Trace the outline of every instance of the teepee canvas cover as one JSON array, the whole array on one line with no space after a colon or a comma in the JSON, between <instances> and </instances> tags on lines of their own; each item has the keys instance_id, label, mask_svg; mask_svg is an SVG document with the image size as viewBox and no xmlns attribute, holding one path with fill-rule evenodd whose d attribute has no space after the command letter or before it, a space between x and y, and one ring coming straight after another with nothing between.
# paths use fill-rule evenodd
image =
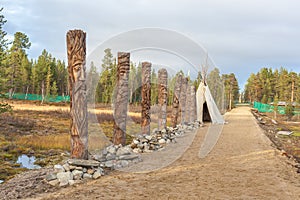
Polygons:
<instances>
[{"instance_id":1,"label":"teepee canvas cover","mask_svg":"<svg viewBox=\"0 0 300 200\"><path fill-rule=\"evenodd\" d=\"M196 93L197 113L197 121L203 123L203 118L205 113L202 111L206 110L204 108L204 106L207 106L207 109L209 113L210 119L213 125L214 124L224 124L224 119L220 113L216 104L213 98L207 85L205 85L202 81L199 85L199 86Z\"/></svg>"}]
</instances>

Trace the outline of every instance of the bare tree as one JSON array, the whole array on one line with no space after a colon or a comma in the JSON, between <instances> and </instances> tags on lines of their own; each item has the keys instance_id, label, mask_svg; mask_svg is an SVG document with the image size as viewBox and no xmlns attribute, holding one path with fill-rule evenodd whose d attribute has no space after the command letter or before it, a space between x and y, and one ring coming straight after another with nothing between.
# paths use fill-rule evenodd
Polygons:
<instances>
[{"instance_id":1,"label":"bare tree","mask_svg":"<svg viewBox=\"0 0 300 200\"><path fill-rule=\"evenodd\" d=\"M174 88L173 103L172 114L171 119L172 127L176 127L179 113L179 102L181 87L182 79L183 75L181 73L179 74L178 75L176 79L175 87Z\"/></svg>"},{"instance_id":2,"label":"bare tree","mask_svg":"<svg viewBox=\"0 0 300 200\"><path fill-rule=\"evenodd\" d=\"M68 65L69 78L70 98L71 129L71 157L73 158L88 159L88 128L87 111L86 88L86 68L85 64L86 60L86 33L81 30L70 30L67 34L67 43Z\"/></svg>"},{"instance_id":3,"label":"bare tree","mask_svg":"<svg viewBox=\"0 0 300 200\"><path fill-rule=\"evenodd\" d=\"M165 128L166 128L167 116L167 107L168 89L168 75L167 70L163 68L158 71L158 98L160 110L159 114L158 125L158 129L161 130Z\"/></svg>"},{"instance_id":4,"label":"bare tree","mask_svg":"<svg viewBox=\"0 0 300 200\"><path fill-rule=\"evenodd\" d=\"M150 125L151 119L150 115L151 101L151 63L147 62L143 62L142 65L142 100L141 104L142 108L141 118L142 116L141 123L142 134L150 134Z\"/></svg>"},{"instance_id":5,"label":"bare tree","mask_svg":"<svg viewBox=\"0 0 300 200\"><path fill-rule=\"evenodd\" d=\"M114 117L115 119L114 124L113 143L116 145L120 144L125 145L126 143L126 121L127 117L128 95L128 83L129 79L130 63L130 53L120 52L118 54L117 76L116 96L115 101L114 113Z\"/></svg>"}]
</instances>

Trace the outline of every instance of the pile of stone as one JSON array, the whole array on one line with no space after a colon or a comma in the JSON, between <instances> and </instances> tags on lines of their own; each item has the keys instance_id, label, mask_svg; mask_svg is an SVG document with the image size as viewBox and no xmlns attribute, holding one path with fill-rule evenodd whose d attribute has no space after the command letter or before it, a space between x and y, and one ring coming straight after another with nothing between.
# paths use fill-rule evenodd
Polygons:
<instances>
[{"instance_id":1,"label":"pile of stone","mask_svg":"<svg viewBox=\"0 0 300 200\"><path fill-rule=\"evenodd\" d=\"M97 179L104 175L104 171L100 166L100 162L92 160L91 160L69 159L65 164L61 165L55 165L54 168L54 172L47 175L46 179L50 185L64 187L62 186L72 185L80 183L84 180L91 179Z\"/></svg>"},{"instance_id":2,"label":"pile of stone","mask_svg":"<svg viewBox=\"0 0 300 200\"><path fill-rule=\"evenodd\" d=\"M103 167L113 169L118 169L130 166L130 165L141 161L141 159L139 155L133 152L130 146L115 145L111 145L105 148L104 148L100 154L96 154L92 156L92 160L93 159L100 162L100 166Z\"/></svg>"},{"instance_id":3,"label":"pile of stone","mask_svg":"<svg viewBox=\"0 0 300 200\"><path fill-rule=\"evenodd\" d=\"M160 131L158 129L154 129L150 135L139 135L134 139L130 145L130 146L133 150L133 152L138 153L150 153L154 151L158 151L164 149L168 143L176 143L176 138L182 136L187 132L191 131L199 127L201 125L197 122L194 123L191 123L183 125L177 125L175 128L169 127Z\"/></svg>"}]
</instances>

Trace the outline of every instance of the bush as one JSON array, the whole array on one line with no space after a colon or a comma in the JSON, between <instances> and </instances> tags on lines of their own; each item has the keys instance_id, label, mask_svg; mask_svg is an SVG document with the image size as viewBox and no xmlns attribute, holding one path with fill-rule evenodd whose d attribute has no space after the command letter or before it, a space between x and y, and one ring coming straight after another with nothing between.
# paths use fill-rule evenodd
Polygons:
<instances>
[{"instance_id":1,"label":"bush","mask_svg":"<svg viewBox=\"0 0 300 200\"><path fill-rule=\"evenodd\" d=\"M289 103L286 107L285 112L285 113L289 120L292 118L294 109L292 105L292 104Z\"/></svg>"},{"instance_id":2,"label":"bush","mask_svg":"<svg viewBox=\"0 0 300 200\"><path fill-rule=\"evenodd\" d=\"M7 103L0 103L0 114L3 113L7 112L11 112L12 110L12 106Z\"/></svg>"}]
</instances>

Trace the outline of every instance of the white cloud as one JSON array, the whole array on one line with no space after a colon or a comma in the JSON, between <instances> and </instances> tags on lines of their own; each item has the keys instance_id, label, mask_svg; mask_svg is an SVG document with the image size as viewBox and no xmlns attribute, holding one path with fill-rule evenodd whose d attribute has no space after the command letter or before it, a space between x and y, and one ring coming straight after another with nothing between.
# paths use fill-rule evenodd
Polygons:
<instances>
[{"instance_id":1,"label":"white cloud","mask_svg":"<svg viewBox=\"0 0 300 200\"><path fill-rule=\"evenodd\" d=\"M184 1L176 0L141 0L137 1L127 0L103 0L99 1L93 0L88 1L76 0L13 0L3 0L4 14L8 21L5 28L11 36L17 31L25 32L30 38L31 42L38 45L30 49L30 55L34 57L38 56L44 48L60 59L66 59L65 46L65 34L69 29L80 28L87 32L87 45L89 53L100 43L121 32L143 27L159 27L173 30L183 33L197 42L204 45L215 62L220 67L222 72L234 72L239 78L240 82L244 82L251 71L255 72L261 67L267 65L271 67L285 66L300 73L300 38L300 2L293 0L267 0L263 1L257 0L248 1L232 0L218 0L204 1L188 0Z\"/></svg>"}]
</instances>

